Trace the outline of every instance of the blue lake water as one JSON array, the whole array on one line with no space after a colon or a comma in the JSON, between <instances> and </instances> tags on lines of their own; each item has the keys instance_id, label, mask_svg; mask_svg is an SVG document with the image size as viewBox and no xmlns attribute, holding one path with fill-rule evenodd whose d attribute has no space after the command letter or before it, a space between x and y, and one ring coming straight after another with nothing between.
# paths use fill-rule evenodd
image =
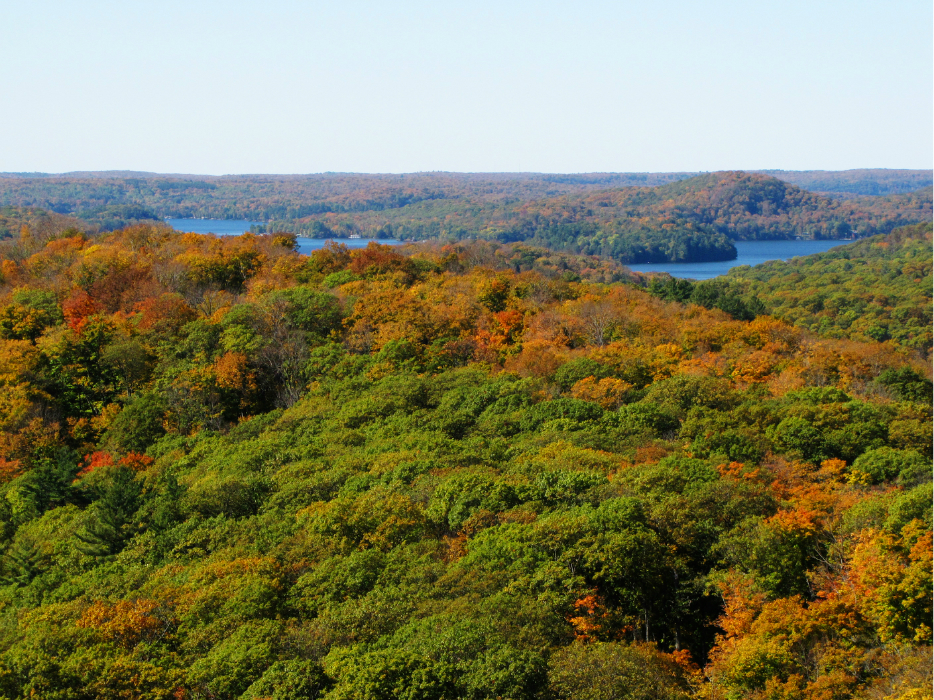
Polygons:
<instances>
[{"instance_id":1,"label":"blue lake water","mask_svg":"<svg viewBox=\"0 0 934 700\"><path fill-rule=\"evenodd\" d=\"M298 237L297 241L298 245L298 252L304 254L308 254L313 251L321 248L330 241L346 245L350 248L360 248L365 247L374 239L346 239L342 238L326 239L315 239ZM398 245L402 242L394 239L381 239L375 242L387 245Z\"/></svg>"},{"instance_id":2,"label":"blue lake water","mask_svg":"<svg viewBox=\"0 0 934 700\"><path fill-rule=\"evenodd\" d=\"M724 274L733 267L744 265L755 265L771 260L786 260L794 257L819 253L848 242L843 241L809 240L774 240L770 241L739 241L735 243L738 255L735 260L715 262L685 263L634 264L627 267L637 272L666 272L675 277L701 280L716 277ZM165 219L167 223L175 229L181 231L222 235L238 235L248 231L251 225L263 223L243 220L192 219ZM323 247L327 240L298 237L298 251L305 254ZM333 239L352 248L365 247L372 239ZM378 242L391 245L400 244L398 240L386 239Z\"/></svg>"},{"instance_id":3,"label":"blue lake water","mask_svg":"<svg viewBox=\"0 0 934 700\"><path fill-rule=\"evenodd\" d=\"M202 234L213 233L219 235L238 235L249 231L251 225L264 223L244 220L195 219L165 219L165 223L178 231L190 232Z\"/></svg>"},{"instance_id":4,"label":"blue lake water","mask_svg":"<svg viewBox=\"0 0 934 700\"><path fill-rule=\"evenodd\" d=\"M731 268L743 265L756 265L772 260L787 260L794 257L824 252L834 247L848 243L848 241L806 240L773 240L769 241L736 241L737 256L735 260L715 262L687 263L634 264L626 266L634 271L643 272L666 272L674 277L701 280L708 279L725 274Z\"/></svg>"}]
</instances>

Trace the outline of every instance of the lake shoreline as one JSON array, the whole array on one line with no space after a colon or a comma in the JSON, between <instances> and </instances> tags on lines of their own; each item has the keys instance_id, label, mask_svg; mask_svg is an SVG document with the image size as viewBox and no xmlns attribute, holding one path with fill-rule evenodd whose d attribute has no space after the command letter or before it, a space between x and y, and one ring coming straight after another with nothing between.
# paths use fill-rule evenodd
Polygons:
<instances>
[{"instance_id":1,"label":"lake shoreline","mask_svg":"<svg viewBox=\"0 0 934 700\"><path fill-rule=\"evenodd\" d=\"M773 260L787 260L792 258L824 252L832 248L852 242L848 239L832 240L780 240L734 241L737 252L736 257L729 260L697 262L638 263L624 264L631 271L643 273L666 273L678 278L700 280L709 279L727 274L731 268L743 266L753 266ZM213 233L217 235L239 235L249 232L250 225L262 225L263 222L240 220L194 219L165 219L166 223L176 230L197 233ZM372 241L389 245L400 245L408 242L395 239L347 238L329 238L321 239L298 236L298 253L307 254L323 247L328 240L355 248L364 247Z\"/></svg>"}]
</instances>

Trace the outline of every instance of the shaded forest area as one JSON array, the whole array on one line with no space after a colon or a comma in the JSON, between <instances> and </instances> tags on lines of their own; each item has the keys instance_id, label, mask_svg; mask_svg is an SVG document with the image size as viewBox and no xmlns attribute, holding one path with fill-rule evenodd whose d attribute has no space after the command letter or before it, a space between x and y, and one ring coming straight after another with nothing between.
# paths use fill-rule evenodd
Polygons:
<instances>
[{"instance_id":1,"label":"shaded forest area","mask_svg":"<svg viewBox=\"0 0 934 700\"><path fill-rule=\"evenodd\" d=\"M287 232L319 239L347 237L456 240L477 238L507 243L521 241L563 252L608 256L625 263L731 260L736 256L733 240L861 237L888 232L897 227L931 218L931 188L908 194L838 200L817 195L767 175L727 172L686 178L684 174L497 175L432 173L405 175L242 176L199 180L172 178L0 178L0 204L45 208L77 217L93 228L110 231L135 222L171 216L256 219L255 232ZM887 189L897 189L893 183L914 181L910 174L888 175Z\"/></svg>"},{"instance_id":2,"label":"shaded forest area","mask_svg":"<svg viewBox=\"0 0 934 700\"><path fill-rule=\"evenodd\" d=\"M6 221L20 231L0 247L0 698L290 699L501 698L550 700L724 698L911 698L931 696L932 388L929 363L912 339L862 340L858 322L808 330L765 313L783 298L762 268L740 271L733 288L699 283L682 299L611 262L495 241L326 249L298 256L291 235L201 236L146 224L92 236L35 211L7 210ZM917 262L930 227L855 243L846 255L795 264L799 289L815 288L840 260L873 271L879 295L916 301L930 316L929 277L890 274L894 258ZM864 290L842 283L819 313L830 310Z\"/></svg>"}]
</instances>

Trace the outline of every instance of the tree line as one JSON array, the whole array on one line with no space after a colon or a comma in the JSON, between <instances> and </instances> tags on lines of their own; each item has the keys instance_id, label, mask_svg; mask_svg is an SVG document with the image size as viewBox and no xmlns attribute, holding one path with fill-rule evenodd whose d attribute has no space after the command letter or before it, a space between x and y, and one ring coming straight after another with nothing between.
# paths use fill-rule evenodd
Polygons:
<instances>
[{"instance_id":1,"label":"tree line","mask_svg":"<svg viewBox=\"0 0 934 700\"><path fill-rule=\"evenodd\" d=\"M693 176L689 173L556 175L419 173L407 175L234 176L202 179L158 177L0 177L0 204L39 207L76 217L97 230L115 230L136 222L172 217L199 217L256 220L254 232L288 232L316 238L346 237L458 240L472 237L502 242L521 241L568 252L611 256L624 263L722 260L735 258L734 240L805 238L851 238L886 233L899 226L931 219L930 185L913 193L858 197L846 200L821 196L769 175L738 172L724 172ZM888 185L879 192L901 191L896 182L924 183L918 172L878 174ZM851 179L860 175L837 173L825 177Z\"/></svg>"}]
</instances>

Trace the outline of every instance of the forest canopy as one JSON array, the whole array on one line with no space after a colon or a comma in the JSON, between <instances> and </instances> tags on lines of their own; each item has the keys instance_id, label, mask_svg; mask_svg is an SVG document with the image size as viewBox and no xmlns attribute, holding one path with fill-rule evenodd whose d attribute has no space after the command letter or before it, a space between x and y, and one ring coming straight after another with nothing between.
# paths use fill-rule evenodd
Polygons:
<instances>
[{"instance_id":1,"label":"forest canopy","mask_svg":"<svg viewBox=\"0 0 934 700\"><path fill-rule=\"evenodd\" d=\"M648 286L652 294L665 300L697 303L709 308L719 308L738 318L750 318L765 312L825 336L861 340L891 341L903 347L917 350L919 357L929 356L932 347L931 286L932 263L931 222L900 228L891 233L836 247L824 253L794 258L788 261L771 261L754 267L742 266L732 268L726 276L701 282L655 275Z\"/></svg>"},{"instance_id":2,"label":"forest canopy","mask_svg":"<svg viewBox=\"0 0 934 700\"><path fill-rule=\"evenodd\" d=\"M889 232L899 226L931 219L931 185L908 194L894 183L924 183L923 172L890 173L882 170L880 192L903 192L886 196L861 196L846 201L819 195L765 174L723 172L692 176L686 173L557 175L420 173L405 175L238 176L197 179L190 177L0 177L0 204L23 207L41 207L80 218L88 227L110 231L130 224L167 217L201 217L255 220L254 232L285 232L322 239L345 237L456 240L476 238L504 243L521 241L568 253L609 256L622 263L725 261L736 257L734 240L862 237ZM862 183L861 174L846 175ZM823 175L831 180L844 174Z\"/></svg>"},{"instance_id":3,"label":"forest canopy","mask_svg":"<svg viewBox=\"0 0 934 700\"><path fill-rule=\"evenodd\" d=\"M222 238L175 232L163 225L137 225L107 233L87 233L53 217L10 209L8 219L30 217L0 251L0 698L286 699L495 698L566 700L601 698L914 698L931 694L932 385L928 354L912 340L834 337L833 329L767 315L785 310L773 267L738 272L739 306L714 288L680 297L611 262L494 240L351 249L333 243L307 257L295 252L295 236L271 234ZM801 289L858 257L907 304L930 316L929 274L891 274L895 259L919 262L929 226L859 242L845 254L793 262Z\"/></svg>"},{"instance_id":4,"label":"forest canopy","mask_svg":"<svg viewBox=\"0 0 934 700\"><path fill-rule=\"evenodd\" d=\"M932 224L928 222L898 229L887 236L877 236L839 247L824 253L782 261L774 261L755 267L741 266L730 270L729 279L762 301L773 315L826 336L847 337L858 340L892 340L901 345L929 353L932 345L931 295L932 291Z\"/></svg>"}]
</instances>

